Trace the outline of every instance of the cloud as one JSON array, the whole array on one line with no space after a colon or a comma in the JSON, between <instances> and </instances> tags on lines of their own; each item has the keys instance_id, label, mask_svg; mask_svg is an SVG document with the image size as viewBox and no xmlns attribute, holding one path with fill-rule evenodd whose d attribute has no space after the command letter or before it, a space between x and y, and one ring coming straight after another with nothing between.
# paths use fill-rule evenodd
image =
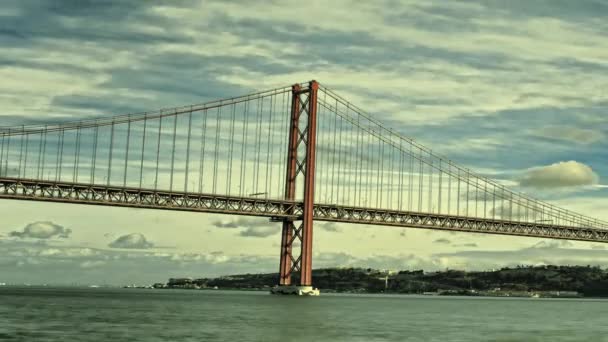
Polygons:
<instances>
[{"instance_id":1,"label":"cloud","mask_svg":"<svg viewBox=\"0 0 608 342\"><path fill-rule=\"evenodd\" d=\"M542 240L531 247L529 248L546 249L568 248L573 246L572 242L565 240Z\"/></svg>"},{"instance_id":2,"label":"cloud","mask_svg":"<svg viewBox=\"0 0 608 342\"><path fill-rule=\"evenodd\" d=\"M276 256L263 256L252 254L233 254L227 255L219 251L195 253L174 253L163 251L144 250L136 252L132 250L110 249L99 249L79 247L50 247L29 241L13 240L1 242L0 265L0 273L3 277L2 281L14 283L53 284L112 284L116 285L135 284L148 284L165 281L170 277L206 277L250 272L274 272L279 265ZM98 272L101 267L104 272Z\"/></svg>"},{"instance_id":3,"label":"cloud","mask_svg":"<svg viewBox=\"0 0 608 342\"><path fill-rule=\"evenodd\" d=\"M92 260L94 261L88 260L90 261L85 261L80 264L80 267L85 269L94 268L105 265L106 263L105 261L97 260Z\"/></svg>"},{"instance_id":4,"label":"cloud","mask_svg":"<svg viewBox=\"0 0 608 342\"><path fill-rule=\"evenodd\" d=\"M266 227L270 224L268 219L262 218L256 218L238 217L240 218L232 219L227 221L223 221L217 220L212 223L213 226L217 228L223 228L234 229L238 228L261 227Z\"/></svg>"},{"instance_id":5,"label":"cloud","mask_svg":"<svg viewBox=\"0 0 608 342\"><path fill-rule=\"evenodd\" d=\"M519 179L520 185L524 187L537 188L552 188L575 187L585 186L597 184L599 177L589 166L575 161L568 161L556 163L546 166L532 168L527 170Z\"/></svg>"},{"instance_id":6,"label":"cloud","mask_svg":"<svg viewBox=\"0 0 608 342\"><path fill-rule=\"evenodd\" d=\"M45 239L58 238L68 238L72 231L62 226L49 221L36 221L38 222L29 223L21 232L17 231L13 231L8 234L12 237L25 238Z\"/></svg>"},{"instance_id":7,"label":"cloud","mask_svg":"<svg viewBox=\"0 0 608 342\"><path fill-rule=\"evenodd\" d=\"M588 129L584 129L568 126L548 126L532 132L532 134L545 138L553 140L559 140L581 144L590 144L605 140L605 134L598 130Z\"/></svg>"},{"instance_id":8,"label":"cloud","mask_svg":"<svg viewBox=\"0 0 608 342\"><path fill-rule=\"evenodd\" d=\"M278 233L279 233L280 229L276 226L256 226L252 227L249 227L239 233L240 236L249 237L257 237L262 238L274 235Z\"/></svg>"},{"instance_id":9,"label":"cloud","mask_svg":"<svg viewBox=\"0 0 608 342\"><path fill-rule=\"evenodd\" d=\"M281 228L279 224L269 222L268 219L239 217L241 218L234 219L227 221L222 221L218 220L212 223L213 226L217 228L236 229L244 229L238 233L239 235L245 237L256 237L261 238L271 236L279 232Z\"/></svg>"},{"instance_id":10,"label":"cloud","mask_svg":"<svg viewBox=\"0 0 608 342\"><path fill-rule=\"evenodd\" d=\"M114 241L107 245L112 248L131 249L147 249L151 248L155 245L148 241L145 236L139 233L134 233L130 234L121 236Z\"/></svg>"},{"instance_id":11,"label":"cloud","mask_svg":"<svg viewBox=\"0 0 608 342\"><path fill-rule=\"evenodd\" d=\"M447 253L438 253L433 255L432 258L447 258L452 263L459 262L464 269L473 270L479 270L497 268L508 266L525 265L596 265L604 267L608 265L608 256L605 249L593 248L575 248L573 244L567 241L557 240L543 240L529 247L512 250L470 250Z\"/></svg>"},{"instance_id":12,"label":"cloud","mask_svg":"<svg viewBox=\"0 0 608 342\"><path fill-rule=\"evenodd\" d=\"M463 247L476 248L479 246L475 243L466 243L462 244L458 244L452 245L455 247Z\"/></svg>"},{"instance_id":13,"label":"cloud","mask_svg":"<svg viewBox=\"0 0 608 342\"><path fill-rule=\"evenodd\" d=\"M324 222L326 223L318 224L318 225L320 228L326 231L331 232L341 232L341 230L335 222Z\"/></svg>"},{"instance_id":14,"label":"cloud","mask_svg":"<svg viewBox=\"0 0 608 342\"><path fill-rule=\"evenodd\" d=\"M445 238L441 238L433 241L434 243L443 244L450 244L451 242L451 241Z\"/></svg>"},{"instance_id":15,"label":"cloud","mask_svg":"<svg viewBox=\"0 0 608 342\"><path fill-rule=\"evenodd\" d=\"M237 228L241 227L237 221L236 220L232 220L230 221L226 221L224 222L220 221L216 221L212 223L212 225L218 228Z\"/></svg>"}]
</instances>

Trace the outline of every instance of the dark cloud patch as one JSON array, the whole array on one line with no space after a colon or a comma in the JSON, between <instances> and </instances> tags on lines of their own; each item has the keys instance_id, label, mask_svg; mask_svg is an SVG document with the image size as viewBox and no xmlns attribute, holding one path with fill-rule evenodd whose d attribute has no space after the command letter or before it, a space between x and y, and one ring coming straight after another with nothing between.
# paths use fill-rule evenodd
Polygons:
<instances>
[{"instance_id":1,"label":"dark cloud patch","mask_svg":"<svg viewBox=\"0 0 608 342\"><path fill-rule=\"evenodd\" d=\"M241 227L238 222L239 221L234 220L232 221L223 222L221 221L216 221L211 224L217 228L237 228Z\"/></svg>"},{"instance_id":2,"label":"dark cloud patch","mask_svg":"<svg viewBox=\"0 0 608 342\"><path fill-rule=\"evenodd\" d=\"M442 244L450 244L451 242L451 241L445 238L439 238L441 239L437 239L433 241L433 243Z\"/></svg>"},{"instance_id":3,"label":"dark cloud patch","mask_svg":"<svg viewBox=\"0 0 608 342\"><path fill-rule=\"evenodd\" d=\"M226 221L215 220L212 225L217 228L227 228L232 229L237 228L260 227L266 227L272 224L265 218L259 218L239 217L239 218Z\"/></svg>"},{"instance_id":4,"label":"dark cloud patch","mask_svg":"<svg viewBox=\"0 0 608 342\"><path fill-rule=\"evenodd\" d=\"M237 229L242 229L239 233L240 236L247 237L253 237L262 238L274 235L280 232L280 227L278 224L269 222L267 219L241 217L241 218L225 221L216 221L211 224L216 228Z\"/></svg>"},{"instance_id":5,"label":"dark cloud patch","mask_svg":"<svg viewBox=\"0 0 608 342\"><path fill-rule=\"evenodd\" d=\"M134 102L132 97L129 98L113 95L112 100L100 98L96 96L80 95L70 95L68 96L58 96L53 98L52 103L53 106L60 107L78 109L89 109L94 108L102 112L107 115L114 115L130 113L137 113L146 111L147 108L140 101Z\"/></svg>"},{"instance_id":6,"label":"dark cloud patch","mask_svg":"<svg viewBox=\"0 0 608 342\"><path fill-rule=\"evenodd\" d=\"M9 233L9 237L26 238L41 239L64 238L62 239L68 238L72 231L71 229L66 228L62 226L49 221L39 221L37 222L30 223L24 227L23 231L13 231Z\"/></svg>"},{"instance_id":7,"label":"dark cloud patch","mask_svg":"<svg viewBox=\"0 0 608 342\"><path fill-rule=\"evenodd\" d=\"M531 2L524 0L517 0L506 2L498 0L491 0L489 1L477 2L482 4L490 11L506 13L515 18L528 18L533 17L544 18L551 17L573 22L587 22L592 18L603 19L608 13L608 5L605 1L597 0L578 2L574 2L567 0L540 0Z\"/></svg>"},{"instance_id":8,"label":"dark cloud patch","mask_svg":"<svg viewBox=\"0 0 608 342\"><path fill-rule=\"evenodd\" d=\"M193 43L192 38L180 34L176 23L169 20L161 15L154 13L149 9L160 2L154 1L122 1L118 2L92 1L70 1L66 0L49 2L29 0L17 2L18 15L3 18L0 30L9 33L8 38L13 38L11 42L17 45L24 45L33 41L39 42L48 39L55 39L69 41L84 41L102 43L107 46L111 45L125 47L128 43L130 47L151 43L167 43L174 42ZM162 25L166 30L156 30L152 33L144 27ZM22 39L16 40L17 35Z\"/></svg>"},{"instance_id":9,"label":"dark cloud patch","mask_svg":"<svg viewBox=\"0 0 608 342\"><path fill-rule=\"evenodd\" d=\"M134 233L125 235L119 237L108 245L108 246L112 248L129 249L148 249L154 247L154 244L146 239L144 235L137 233Z\"/></svg>"},{"instance_id":10,"label":"dark cloud patch","mask_svg":"<svg viewBox=\"0 0 608 342\"><path fill-rule=\"evenodd\" d=\"M465 243L461 244L454 244L453 247L465 247L472 248L476 248L479 246L475 243Z\"/></svg>"},{"instance_id":11,"label":"dark cloud patch","mask_svg":"<svg viewBox=\"0 0 608 342\"><path fill-rule=\"evenodd\" d=\"M329 232L341 232L341 230L335 222L326 222L319 225L321 229L322 229Z\"/></svg>"},{"instance_id":12,"label":"dark cloud patch","mask_svg":"<svg viewBox=\"0 0 608 342\"><path fill-rule=\"evenodd\" d=\"M279 233L281 229L275 225L269 225L267 226L248 227L239 233L240 236L249 237L265 238Z\"/></svg>"}]
</instances>

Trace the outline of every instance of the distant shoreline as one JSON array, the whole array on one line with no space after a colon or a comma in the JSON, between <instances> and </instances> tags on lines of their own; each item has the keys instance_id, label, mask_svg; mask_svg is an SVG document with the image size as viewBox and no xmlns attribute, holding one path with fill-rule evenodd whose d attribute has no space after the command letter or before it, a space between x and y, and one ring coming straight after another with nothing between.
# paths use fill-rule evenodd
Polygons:
<instances>
[{"instance_id":1,"label":"distant shoreline","mask_svg":"<svg viewBox=\"0 0 608 342\"><path fill-rule=\"evenodd\" d=\"M537 298L599 298L608 297L608 272L598 267L584 266L547 266L520 266L480 272L469 272L457 270L448 270L436 272L425 272L421 270L391 271L366 268L330 268L313 270L313 285L325 293L379 293L448 296L461 296ZM225 276L214 278L171 278L165 283L158 283L146 287L165 288L204 289L208 288L268 291L277 283L278 274L273 273L265 274L245 274ZM298 280L295 276L291 283L297 284Z\"/></svg>"}]
</instances>

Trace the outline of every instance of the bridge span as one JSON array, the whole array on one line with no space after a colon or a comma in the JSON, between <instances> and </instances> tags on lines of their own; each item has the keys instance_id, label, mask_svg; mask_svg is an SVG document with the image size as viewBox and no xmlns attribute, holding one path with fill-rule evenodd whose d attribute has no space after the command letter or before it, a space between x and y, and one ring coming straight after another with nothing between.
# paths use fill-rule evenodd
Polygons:
<instances>
[{"instance_id":1,"label":"bridge span","mask_svg":"<svg viewBox=\"0 0 608 342\"><path fill-rule=\"evenodd\" d=\"M279 288L308 292L312 290L312 253L313 221L320 221L586 241L608 243L608 223L533 198L524 192L511 190L503 184L463 167L400 133L403 128L386 126L361 109L314 80L248 95L201 104L119 116L87 118L0 128L0 199L25 200L267 217L282 223ZM299 271L299 283L293 286L291 276Z\"/></svg>"}]
</instances>

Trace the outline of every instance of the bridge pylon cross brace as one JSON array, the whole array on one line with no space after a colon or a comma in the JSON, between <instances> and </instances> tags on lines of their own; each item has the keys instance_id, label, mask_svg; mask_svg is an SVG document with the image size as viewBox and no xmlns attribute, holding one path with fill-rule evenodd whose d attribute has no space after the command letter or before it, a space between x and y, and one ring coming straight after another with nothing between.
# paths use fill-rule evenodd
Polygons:
<instances>
[{"instance_id":1,"label":"bridge pylon cross brace","mask_svg":"<svg viewBox=\"0 0 608 342\"><path fill-rule=\"evenodd\" d=\"M298 84L292 86L290 125L288 148L285 199L291 201L296 201L296 189L298 181L303 177L303 201L301 221L297 226L292 218L283 219L279 277L279 283L277 288L273 289L273 293L299 294L318 295L318 290L312 288L312 253L315 174L315 163L317 120L317 93L319 86L316 81L310 81L308 86L303 88ZM292 284L292 275L299 271L299 282L296 286ZM296 241L300 244L299 256L294 258L294 245ZM305 154L298 153L301 149Z\"/></svg>"}]
</instances>

